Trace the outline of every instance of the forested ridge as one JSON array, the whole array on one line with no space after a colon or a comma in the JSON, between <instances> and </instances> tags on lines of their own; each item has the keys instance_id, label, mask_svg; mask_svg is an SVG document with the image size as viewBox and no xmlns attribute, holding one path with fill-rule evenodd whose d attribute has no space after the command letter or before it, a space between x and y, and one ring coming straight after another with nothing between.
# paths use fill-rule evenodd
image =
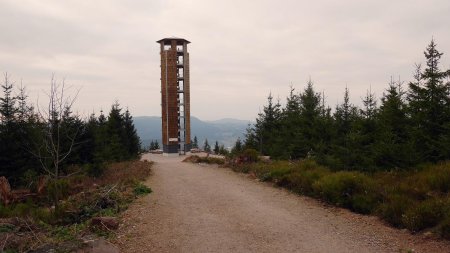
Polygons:
<instances>
[{"instance_id":1,"label":"forested ridge","mask_svg":"<svg viewBox=\"0 0 450 253\"><path fill-rule=\"evenodd\" d=\"M440 68L440 60L443 53L438 51L436 44L433 39L424 52L426 65L417 64L412 81L407 83L392 79L379 100L369 89L362 100L362 108L350 103L350 90L346 87L343 93L343 102L332 109L326 102L323 94L316 92L311 79L302 92L297 92L291 87L290 94L287 98L285 106L281 106L280 101L274 101L270 94L267 103L256 119L256 124L247 130L245 144L246 148L252 148L275 159L292 159L313 158L318 162L331 168L351 170L372 171L410 168L419 164L436 162L450 159L450 70Z\"/></svg>"}]
</instances>

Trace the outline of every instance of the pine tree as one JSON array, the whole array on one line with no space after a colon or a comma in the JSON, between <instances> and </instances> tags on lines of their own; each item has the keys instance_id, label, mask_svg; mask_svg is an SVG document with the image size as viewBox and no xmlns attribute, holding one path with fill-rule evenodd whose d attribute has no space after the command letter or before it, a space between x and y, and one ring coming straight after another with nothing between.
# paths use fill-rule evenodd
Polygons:
<instances>
[{"instance_id":1,"label":"pine tree","mask_svg":"<svg viewBox=\"0 0 450 253\"><path fill-rule=\"evenodd\" d=\"M353 139L352 146L353 149L351 151L353 155L353 168L357 167L358 169L363 170L374 170L374 143L377 138L376 134L377 128L377 119L376 119L378 110L377 105L377 101L374 93L368 90L365 97L362 100L363 104L363 108L359 110L359 116L353 128L355 130L352 135Z\"/></svg>"},{"instance_id":2,"label":"pine tree","mask_svg":"<svg viewBox=\"0 0 450 253\"><path fill-rule=\"evenodd\" d=\"M273 155L274 152L276 152L274 143L276 143L279 136L279 131L281 116L281 106L278 101L275 105L273 102L273 98L271 94L269 94L267 104L263 109L263 112L258 115L255 126L255 131L256 135L259 140L259 148L261 153L267 155Z\"/></svg>"},{"instance_id":3,"label":"pine tree","mask_svg":"<svg viewBox=\"0 0 450 253\"><path fill-rule=\"evenodd\" d=\"M211 148L209 144L207 139L205 139L204 146L203 145L203 150L208 153L211 151Z\"/></svg>"},{"instance_id":4,"label":"pine tree","mask_svg":"<svg viewBox=\"0 0 450 253\"><path fill-rule=\"evenodd\" d=\"M354 140L352 130L354 123L357 118L357 108L350 103L349 89L345 87L344 98L343 103L337 106L334 115L334 127L336 131L336 137L332 144L333 156L333 162L337 168L349 168L353 165L352 150L354 149L353 144Z\"/></svg>"},{"instance_id":5,"label":"pine tree","mask_svg":"<svg viewBox=\"0 0 450 253\"><path fill-rule=\"evenodd\" d=\"M277 146L278 156L281 158L292 158L296 144L299 140L299 135L298 137L299 129L301 124L300 119L300 96L295 93L295 89L291 86L289 95L286 100L286 105L283 109L281 114L280 131L280 141Z\"/></svg>"},{"instance_id":6,"label":"pine tree","mask_svg":"<svg viewBox=\"0 0 450 253\"><path fill-rule=\"evenodd\" d=\"M133 123L132 117L128 109L127 109L124 116L124 124L125 138L124 140L126 144L127 150L127 159L134 159L138 157L140 150L140 140L136 130Z\"/></svg>"},{"instance_id":7,"label":"pine tree","mask_svg":"<svg viewBox=\"0 0 450 253\"><path fill-rule=\"evenodd\" d=\"M321 104L321 97L320 93L315 93L313 86L313 82L309 80L305 89L299 96L300 102L300 126L297 130L297 134L296 138L297 142L294 152L292 153L292 157L295 158L306 157L309 153L309 156L315 154L317 142L320 138L321 133L318 132L318 127L320 115L322 111Z\"/></svg>"},{"instance_id":8,"label":"pine tree","mask_svg":"<svg viewBox=\"0 0 450 253\"><path fill-rule=\"evenodd\" d=\"M401 168L407 167L411 165L412 157L414 157L412 146L410 144L408 130L409 121L407 117L406 105L404 97L405 93L402 89L402 82L399 80L396 84L392 79L388 88L381 99L381 104L377 118L379 127L377 133L377 140L375 141L374 160L376 166L388 169Z\"/></svg>"},{"instance_id":9,"label":"pine tree","mask_svg":"<svg viewBox=\"0 0 450 253\"><path fill-rule=\"evenodd\" d=\"M198 143L198 141L197 136L194 136L194 139L192 143L192 148L194 148L198 149L199 148Z\"/></svg>"},{"instance_id":10,"label":"pine tree","mask_svg":"<svg viewBox=\"0 0 450 253\"><path fill-rule=\"evenodd\" d=\"M2 126L7 127L3 129L5 130L9 130L9 124L13 122L17 111L16 104L17 98L12 95L13 87L13 83L10 82L8 74L5 74L4 81L4 83L0 86L3 90L3 97L0 97L0 115L2 116L0 120L1 120Z\"/></svg>"},{"instance_id":11,"label":"pine tree","mask_svg":"<svg viewBox=\"0 0 450 253\"><path fill-rule=\"evenodd\" d=\"M220 145L219 152L219 154L224 155L228 155L228 153L229 153L227 149L225 149L224 145Z\"/></svg>"},{"instance_id":12,"label":"pine tree","mask_svg":"<svg viewBox=\"0 0 450 253\"><path fill-rule=\"evenodd\" d=\"M124 129L124 120L119 103L116 101L111 107L111 108L106 125L107 132L108 136L107 146L108 152L108 160L121 161L127 158L127 152L124 145L125 132Z\"/></svg>"},{"instance_id":13,"label":"pine tree","mask_svg":"<svg viewBox=\"0 0 450 253\"><path fill-rule=\"evenodd\" d=\"M153 140L152 139L149 147L150 152L151 150L155 150L155 144Z\"/></svg>"},{"instance_id":14,"label":"pine tree","mask_svg":"<svg viewBox=\"0 0 450 253\"><path fill-rule=\"evenodd\" d=\"M10 81L9 75L5 73L4 82L1 86L3 90L3 96L0 96L0 175L6 176L12 185L16 186L21 184L21 178L26 171L32 171L36 173L39 166L38 162L32 154L30 149L37 140L38 133L40 125L35 116L31 106L27 105L27 96L23 86L19 87L19 96L13 96L14 87L14 83Z\"/></svg>"},{"instance_id":15,"label":"pine tree","mask_svg":"<svg viewBox=\"0 0 450 253\"><path fill-rule=\"evenodd\" d=\"M450 98L449 89L449 84L444 82L449 75L449 70L445 71L441 71L439 67L440 58L443 54L437 50L433 39L425 50L424 54L426 58L426 68L422 71L420 65L417 67L415 81L410 83L408 97L409 105L409 109L412 121L414 123L413 136L417 149L422 156L422 160L435 162L447 158L447 142L445 142L448 131L447 126L450 122L449 111Z\"/></svg>"},{"instance_id":16,"label":"pine tree","mask_svg":"<svg viewBox=\"0 0 450 253\"><path fill-rule=\"evenodd\" d=\"M4 78L4 82L1 86L3 93L3 97L0 97L0 175L4 175L9 178L11 177L15 181L20 173L17 170L16 163L19 158L17 153L21 149L17 141L17 126L15 118L17 110L16 105L16 98L12 95L14 84L10 82L8 74L5 74Z\"/></svg>"},{"instance_id":17,"label":"pine tree","mask_svg":"<svg viewBox=\"0 0 450 253\"><path fill-rule=\"evenodd\" d=\"M245 138L244 143L245 148L249 148L257 150L259 147L259 143L258 138L255 132L255 128L250 124L249 123L247 129L246 127L246 132L244 135Z\"/></svg>"},{"instance_id":18,"label":"pine tree","mask_svg":"<svg viewBox=\"0 0 450 253\"><path fill-rule=\"evenodd\" d=\"M214 150L213 150L215 154L219 154L219 148L220 150L219 145L217 140L215 143Z\"/></svg>"},{"instance_id":19,"label":"pine tree","mask_svg":"<svg viewBox=\"0 0 450 253\"><path fill-rule=\"evenodd\" d=\"M238 154L240 154L243 150L243 146L241 141L240 138L238 138L235 143L234 147L232 148L231 153L235 155Z\"/></svg>"}]
</instances>

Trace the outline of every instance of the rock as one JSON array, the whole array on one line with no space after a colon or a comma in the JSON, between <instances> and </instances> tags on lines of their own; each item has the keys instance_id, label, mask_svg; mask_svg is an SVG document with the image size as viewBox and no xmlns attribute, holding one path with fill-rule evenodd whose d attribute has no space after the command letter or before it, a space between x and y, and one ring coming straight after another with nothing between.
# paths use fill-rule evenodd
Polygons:
<instances>
[{"instance_id":1,"label":"rock","mask_svg":"<svg viewBox=\"0 0 450 253\"><path fill-rule=\"evenodd\" d=\"M91 225L97 227L101 229L103 229L106 227L107 229L114 230L118 229L119 225L118 219L114 217L93 217L91 221Z\"/></svg>"},{"instance_id":2,"label":"rock","mask_svg":"<svg viewBox=\"0 0 450 253\"><path fill-rule=\"evenodd\" d=\"M428 232L423 233L423 236L426 238L432 238L434 234L430 231L426 231Z\"/></svg>"},{"instance_id":3,"label":"rock","mask_svg":"<svg viewBox=\"0 0 450 253\"><path fill-rule=\"evenodd\" d=\"M120 251L116 246L110 243L102 238L101 238L99 239L98 239L86 241L84 243L85 246L81 249L78 250L77 253L119 253Z\"/></svg>"}]
</instances>

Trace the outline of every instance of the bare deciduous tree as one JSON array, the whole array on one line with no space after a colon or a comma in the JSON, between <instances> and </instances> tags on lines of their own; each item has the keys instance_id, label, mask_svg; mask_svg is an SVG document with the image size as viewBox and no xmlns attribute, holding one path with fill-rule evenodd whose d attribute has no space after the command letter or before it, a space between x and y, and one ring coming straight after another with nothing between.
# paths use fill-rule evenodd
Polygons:
<instances>
[{"instance_id":1,"label":"bare deciduous tree","mask_svg":"<svg viewBox=\"0 0 450 253\"><path fill-rule=\"evenodd\" d=\"M78 128L73 131L67 131L67 129L63 129L63 125L65 118L70 111L77 97L79 90L72 96L66 94L69 89L66 85L64 80L59 84L52 75L50 90L47 94L48 98L48 106L37 106L39 122L41 123L41 133L40 140L36 143L35 148L32 152L34 156L38 159L43 169L50 178L51 184L54 188L52 193L55 206L57 208L62 189L58 181L61 177L61 165L68 157L72 152L74 147L77 145L76 140L80 130Z\"/></svg>"}]
</instances>

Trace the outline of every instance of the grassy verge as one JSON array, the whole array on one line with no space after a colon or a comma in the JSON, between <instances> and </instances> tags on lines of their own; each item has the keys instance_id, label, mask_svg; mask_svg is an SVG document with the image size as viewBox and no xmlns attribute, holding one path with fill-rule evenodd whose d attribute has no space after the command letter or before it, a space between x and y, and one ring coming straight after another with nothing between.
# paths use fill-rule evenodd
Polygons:
<instances>
[{"instance_id":1,"label":"grassy verge","mask_svg":"<svg viewBox=\"0 0 450 253\"><path fill-rule=\"evenodd\" d=\"M0 252L25 252L38 249L55 249L59 252L71 252L81 246L83 238L103 236L107 237L114 236L115 231L107 226L95 226L90 223L93 217L109 217L118 224L116 218L124 210L139 196L150 193L151 189L140 183L150 175L152 163L145 161L131 161L110 164L105 166L102 176L94 177L89 175L89 168L82 169L80 173L62 180L58 183L64 186L61 200L57 208L51 205L51 197L52 193L50 184L47 185L45 193L29 198L25 202L12 204L6 206L0 205L0 242L5 242L0 247Z\"/></svg>"},{"instance_id":2,"label":"grassy verge","mask_svg":"<svg viewBox=\"0 0 450 253\"><path fill-rule=\"evenodd\" d=\"M409 171L395 172L381 172L370 174L354 171L333 171L310 160L295 161L237 162L230 160L225 163L236 172L251 173L262 181L272 182L278 186L286 188L296 193L316 198L333 205L349 209L357 213L377 215L391 225L400 228L405 228L413 232L429 231L450 240L450 161L434 165L429 165ZM192 162L216 163L212 158L191 158ZM224 164L224 160L219 163Z\"/></svg>"}]
</instances>

